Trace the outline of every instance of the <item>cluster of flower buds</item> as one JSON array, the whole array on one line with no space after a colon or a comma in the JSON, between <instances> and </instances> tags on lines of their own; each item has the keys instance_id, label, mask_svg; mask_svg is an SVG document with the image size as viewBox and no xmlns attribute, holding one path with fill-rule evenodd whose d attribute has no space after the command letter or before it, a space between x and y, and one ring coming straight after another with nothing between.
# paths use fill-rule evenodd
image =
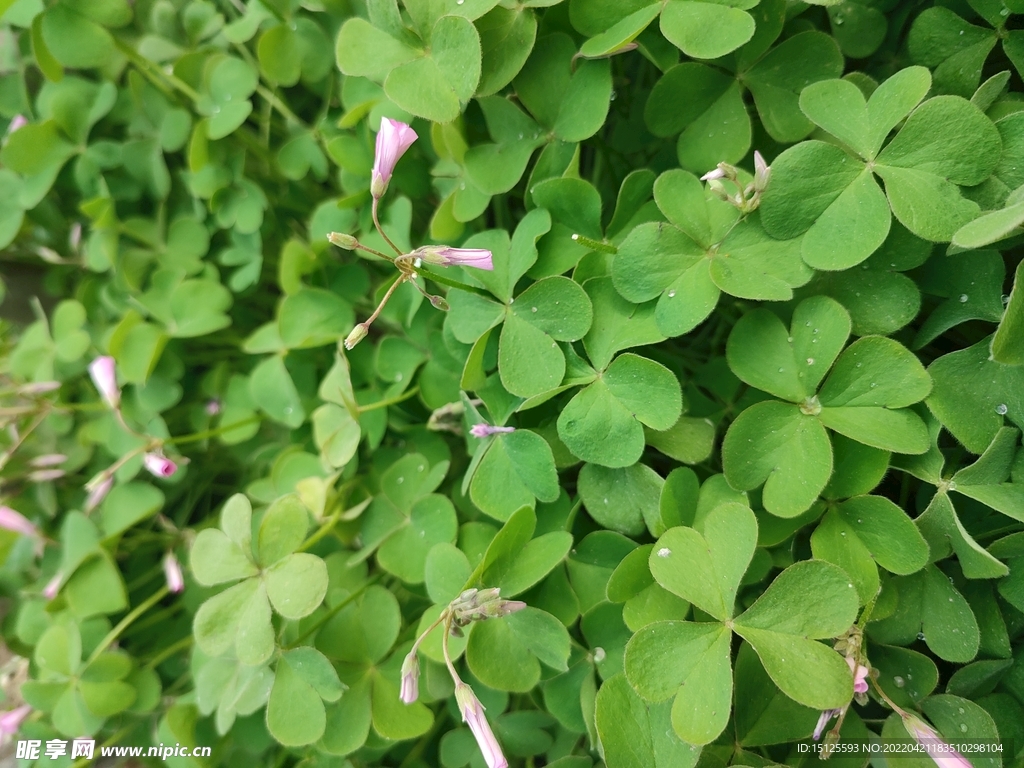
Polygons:
<instances>
[{"instance_id":1,"label":"cluster of flower buds","mask_svg":"<svg viewBox=\"0 0 1024 768\"><path fill-rule=\"evenodd\" d=\"M755 150L754 155L755 170L753 180L745 185L740 179L738 171L733 165L726 163L719 163L715 169L702 176L700 180L708 182L710 191L724 201L729 203L746 215L759 207L762 195L768 185L771 175L771 170L760 153ZM731 190L725 182L730 182Z\"/></svg>"},{"instance_id":2,"label":"cluster of flower buds","mask_svg":"<svg viewBox=\"0 0 1024 768\"><path fill-rule=\"evenodd\" d=\"M332 232L328 234L329 243L346 250L361 250L392 262L399 269L399 274L368 319L356 325L344 340L344 347L350 350L367 336L369 329L398 287L408 281L437 309L445 311L449 308L447 301L441 296L429 294L416 282L417 270L424 264L447 267L458 265L493 271L492 252L485 249L462 249L444 245L427 245L406 253L391 240L380 224L378 214L379 202L387 190L398 161L419 136L408 124L383 117L376 139L375 155L371 178L372 216L375 228L383 239L395 252L394 257L361 243L355 236L346 233Z\"/></svg>"},{"instance_id":3,"label":"cluster of flower buds","mask_svg":"<svg viewBox=\"0 0 1024 768\"><path fill-rule=\"evenodd\" d=\"M876 682L877 671L873 676L869 667L861 662L863 642L862 630L856 625L836 641L834 649L844 654L853 680L854 700L863 705L868 703L869 678L873 683L878 696L900 716L905 728L912 738L925 748L927 753L939 768L971 768L971 764L958 752L940 737L936 731L917 716L904 710L893 702ZM826 727L833 718L838 718L836 724L825 737L820 753L820 759L824 760L829 758L839 740L839 731L851 702L840 708L825 710L821 714L813 734L814 741L820 740Z\"/></svg>"},{"instance_id":4,"label":"cluster of flower buds","mask_svg":"<svg viewBox=\"0 0 1024 768\"><path fill-rule=\"evenodd\" d=\"M478 590L474 588L464 591L450 604L449 609L451 613L453 629L460 629L475 621L483 621L489 619L503 617L527 607L524 602L500 599L500 588L493 588Z\"/></svg>"},{"instance_id":5,"label":"cluster of flower buds","mask_svg":"<svg viewBox=\"0 0 1024 768\"><path fill-rule=\"evenodd\" d=\"M161 441L151 439L139 434L128 425L121 410L121 391L117 383L116 363L112 357L103 356L95 359L89 366L89 373L96 388L105 402L113 411L121 427L136 437L147 438L147 445L143 448L129 453L119 459L115 463L92 478L85 486L87 496L84 506L85 513L89 514L101 503L113 487L115 472L130 459L142 452L143 467L154 476L163 479L173 476L178 471L178 463L164 455Z\"/></svg>"},{"instance_id":6,"label":"cluster of flower buds","mask_svg":"<svg viewBox=\"0 0 1024 768\"><path fill-rule=\"evenodd\" d=\"M470 687L462 681L452 661L448 648L449 635L461 636L461 628L473 622L506 616L527 607L524 602L501 599L499 588L481 589L472 588L464 591L444 609L441 614L416 640L404 660L401 671L400 700L407 704L414 703L418 698L418 683L420 668L417 653L420 644L438 625L443 627L442 645L445 662L455 684L455 694L460 713L477 742L488 768L507 768L508 763L484 713L484 707Z\"/></svg>"}]
</instances>

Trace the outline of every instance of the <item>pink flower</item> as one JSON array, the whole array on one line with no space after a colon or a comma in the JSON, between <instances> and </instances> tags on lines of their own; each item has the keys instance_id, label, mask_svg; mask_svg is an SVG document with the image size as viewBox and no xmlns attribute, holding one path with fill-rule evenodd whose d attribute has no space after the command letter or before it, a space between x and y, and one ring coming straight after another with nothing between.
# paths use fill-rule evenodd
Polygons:
<instances>
[{"instance_id":1,"label":"pink flower","mask_svg":"<svg viewBox=\"0 0 1024 768\"><path fill-rule=\"evenodd\" d=\"M167 587L171 593L179 593L183 591L184 587L184 581L182 569L180 564L173 552L168 551L164 557L162 563Z\"/></svg>"},{"instance_id":2,"label":"pink flower","mask_svg":"<svg viewBox=\"0 0 1024 768\"><path fill-rule=\"evenodd\" d=\"M505 426L494 426L484 423L479 423L472 426L469 433L476 438L482 438L499 433L510 433L515 431L515 427Z\"/></svg>"},{"instance_id":3,"label":"pink flower","mask_svg":"<svg viewBox=\"0 0 1024 768\"><path fill-rule=\"evenodd\" d=\"M710 181L725 178L726 175L723 169L719 166L700 177L700 181Z\"/></svg>"},{"instance_id":4,"label":"pink flower","mask_svg":"<svg viewBox=\"0 0 1024 768\"><path fill-rule=\"evenodd\" d=\"M52 579L44 586L43 595L48 601L54 599L58 593L63 579L63 574L59 572L52 577Z\"/></svg>"},{"instance_id":5,"label":"pink flower","mask_svg":"<svg viewBox=\"0 0 1024 768\"><path fill-rule=\"evenodd\" d=\"M854 678L854 691L859 694L867 692L869 687L866 679L870 670L862 665L857 664L855 660L850 657L846 657L846 661Z\"/></svg>"},{"instance_id":6,"label":"pink flower","mask_svg":"<svg viewBox=\"0 0 1024 768\"><path fill-rule=\"evenodd\" d=\"M415 250L410 256L425 263L448 267L453 265L469 266L485 270L493 270L492 251L484 249L475 249L455 248L448 246L441 245L439 246L423 246Z\"/></svg>"},{"instance_id":7,"label":"pink flower","mask_svg":"<svg viewBox=\"0 0 1024 768\"><path fill-rule=\"evenodd\" d=\"M85 488L89 491L84 510L87 515L100 504L112 488L114 481L112 474L105 472L99 475L87 484Z\"/></svg>"},{"instance_id":8,"label":"pink flower","mask_svg":"<svg viewBox=\"0 0 1024 768\"><path fill-rule=\"evenodd\" d=\"M403 663L401 677L400 698L403 703L408 704L414 703L418 698L418 678L420 672L418 658L415 650L413 650L406 657Z\"/></svg>"},{"instance_id":9,"label":"pink flower","mask_svg":"<svg viewBox=\"0 0 1024 768\"><path fill-rule=\"evenodd\" d=\"M115 362L114 358L109 356L104 356L94 359L89 366L89 373L97 389L109 406L116 410L120 407L120 391L117 385Z\"/></svg>"},{"instance_id":10,"label":"pink flower","mask_svg":"<svg viewBox=\"0 0 1024 768\"><path fill-rule=\"evenodd\" d=\"M173 461L158 453L152 452L147 452L143 457L143 462L146 469L152 474L157 477L166 478L173 476L177 470L177 464Z\"/></svg>"},{"instance_id":11,"label":"pink flower","mask_svg":"<svg viewBox=\"0 0 1024 768\"><path fill-rule=\"evenodd\" d=\"M382 118L380 128L376 138L376 149L371 182L371 193L374 199L380 199L386 191L390 181L397 162L418 137L414 130L407 124L387 118Z\"/></svg>"},{"instance_id":12,"label":"pink flower","mask_svg":"<svg viewBox=\"0 0 1024 768\"><path fill-rule=\"evenodd\" d=\"M957 751L940 737L936 731L914 715L900 710L899 713L908 732L919 744L926 748L928 754L939 768L972 768L970 763Z\"/></svg>"},{"instance_id":13,"label":"pink flower","mask_svg":"<svg viewBox=\"0 0 1024 768\"><path fill-rule=\"evenodd\" d=\"M469 686L460 681L456 684L455 695L463 720L469 727L477 742L488 768L507 768L508 762L504 756L500 746L490 727L484 714L484 708Z\"/></svg>"},{"instance_id":14,"label":"pink flower","mask_svg":"<svg viewBox=\"0 0 1024 768\"><path fill-rule=\"evenodd\" d=\"M216 416L221 412L222 408L221 401L217 398L212 398L205 404L205 413L210 416Z\"/></svg>"},{"instance_id":15,"label":"pink flower","mask_svg":"<svg viewBox=\"0 0 1024 768\"><path fill-rule=\"evenodd\" d=\"M37 536L38 532L36 526L24 516L10 507L4 506L0 506L0 527L19 534L32 537Z\"/></svg>"},{"instance_id":16,"label":"pink flower","mask_svg":"<svg viewBox=\"0 0 1024 768\"><path fill-rule=\"evenodd\" d=\"M18 113L11 121L8 128L8 135L13 134L13 133L26 125L29 121L22 115Z\"/></svg>"},{"instance_id":17,"label":"pink flower","mask_svg":"<svg viewBox=\"0 0 1024 768\"><path fill-rule=\"evenodd\" d=\"M23 720L31 713L32 709L31 705L24 705L15 709L0 713L0 734L9 735L13 735L17 733Z\"/></svg>"}]
</instances>

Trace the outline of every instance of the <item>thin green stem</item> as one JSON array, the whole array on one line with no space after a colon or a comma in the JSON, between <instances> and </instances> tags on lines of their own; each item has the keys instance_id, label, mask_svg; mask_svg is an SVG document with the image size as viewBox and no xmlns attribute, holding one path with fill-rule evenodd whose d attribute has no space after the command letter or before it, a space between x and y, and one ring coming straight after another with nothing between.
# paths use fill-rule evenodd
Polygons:
<instances>
[{"instance_id":1,"label":"thin green stem","mask_svg":"<svg viewBox=\"0 0 1024 768\"><path fill-rule=\"evenodd\" d=\"M362 325L368 329L371 324L375 321L397 288L409 278L408 274L402 273L388 289L381 301L367 320L363 321Z\"/></svg>"},{"instance_id":2,"label":"thin green stem","mask_svg":"<svg viewBox=\"0 0 1024 768\"><path fill-rule=\"evenodd\" d=\"M463 682L456 670L451 660L449 649L449 639L451 627L452 617L449 612L445 617L443 628L444 632L442 639L443 654L446 665L453 680L457 686Z\"/></svg>"},{"instance_id":3,"label":"thin green stem","mask_svg":"<svg viewBox=\"0 0 1024 768\"><path fill-rule=\"evenodd\" d=\"M275 94L269 89L262 85L257 85L256 91L264 99L287 120L299 126L308 131L313 129L300 118Z\"/></svg>"},{"instance_id":4,"label":"thin green stem","mask_svg":"<svg viewBox=\"0 0 1024 768\"><path fill-rule=\"evenodd\" d=\"M107 634L89 657L86 666L90 665L136 620L169 593L168 587L164 586L139 605L128 614Z\"/></svg>"},{"instance_id":5,"label":"thin green stem","mask_svg":"<svg viewBox=\"0 0 1024 768\"><path fill-rule=\"evenodd\" d=\"M193 643L193 636L189 635L172 644L160 652L149 661L146 665L147 668L154 669L165 660L180 651L189 648Z\"/></svg>"},{"instance_id":6,"label":"thin green stem","mask_svg":"<svg viewBox=\"0 0 1024 768\"><path fill-rule=\"evenodd\" d=\"M252 423L262 421L261 415L255 415L246 419L227 425L223 425L217 428L163 440L164 444L172 444L179 445L185 443L200 441L237 429Z\"/></svg>"},{"instance_id":7,"label":"thin green stem","mask_svg":"<svg viewBox=\"0 0 1024 768\"><path fill-rule=\"evenodd\" d=\"M399 256L403 255L403 251L397 247L394 243L388 236L380 224L378 217L378 212L379 198L374 198L372 204L371 211L374 224L377 230L382 237L395 252Z\"/></svg>"},{"instance_id":8,"label":"thin green stem","mask_svg":"<svg viewBox=\"0 0 1024 768\"><path fill-rule=\"evenodd\" d=\"M140 55L130 46L119 40L115 39L115 46L138 68L149 72L155 75L194 102L199 100L199 94L190 86L172 74L166 72Z\"/></svg>"},{"instance_id":9,"label":"thin green stem","mask_svg":"<svg viewBox=\"0 0 1024 768\"><path fill-rule=\"evenodd\" d=\"M382 574L377 574L366 582L357 590L345 598L330 610L304 632L287 648L291 649L297 647L304 640L316 632L328 621L349 604L355 600L365 592L368 587L376 583L382 578Z\"/></svg>"},{"instance_id":10,"label":"thin green stem","mask_svg":"<svg viewBox=\"0 0 1024 768\"><path fill-rule=\"evenodd\" d=\"M422 266L415 268L416 274L432 281L440 285L473 293L483 296L490 297L489 293L483 289L460 282L440 275Z\"/></svg>"},{"instance_id":11,"label":"thin green stem","mask_svg":"<svg viewBox=\"0 0 1024 768\"><path fill-rule=\"evenodd\" d=\"M416 386L400 395L363 406L358 406L358 411L360 414L397 404L409 399L419 393L419 387Z\"/></svg>"}]
</instances>

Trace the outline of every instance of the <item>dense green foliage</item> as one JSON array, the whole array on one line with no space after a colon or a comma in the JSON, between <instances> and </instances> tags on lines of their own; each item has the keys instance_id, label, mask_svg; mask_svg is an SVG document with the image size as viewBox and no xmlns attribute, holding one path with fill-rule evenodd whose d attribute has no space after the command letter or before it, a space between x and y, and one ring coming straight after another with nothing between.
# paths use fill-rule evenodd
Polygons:
<instances>
[{"instance_id":1,"label":"dense green foliage","mask_svg":"<svg viewBox=\"0 0 1024 768\"><path fill-rule=\"evenodd\" d=\"M168 757L169 766L484 766L453 675L471 685L512 766L701 768L817 761L804 751L822 711L842 710L827 740L900 740L924 717L948 740L999 740L1006 749L968 757L976 768L1024 763L1024 3L1021 0L0 0L0 587L7 600L2 634L28 681L9 690L5 709L27 702L20 739L96 738L98 744L212 746L212 758ZM379 205L380 225L402 254L432 243L491 251L493 268L392 262L390 242L377 231L371 185L376 135L384 117L409 123L420 137L401 159ZM97 357L116 363L118 392L96 393L88 368ZM405 704L402 659L420 663L418 702ZM363 340L342 341L388 299ZM837 754L841 768L863 768L868 755ZM174 591L175 562L186 566L184 591ZM903 757L908 768L928 768L928 757Z\"/></svg>"}]
</instances>

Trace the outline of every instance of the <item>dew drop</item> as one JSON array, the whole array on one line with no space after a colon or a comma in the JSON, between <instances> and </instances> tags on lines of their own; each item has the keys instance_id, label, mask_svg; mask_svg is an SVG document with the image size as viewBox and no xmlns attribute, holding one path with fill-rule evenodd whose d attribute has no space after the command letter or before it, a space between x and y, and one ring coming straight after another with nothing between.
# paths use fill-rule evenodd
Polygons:
<instances>
[{"instance_id":1,"label":"dew drop","mask_svg":"<svg viewBox=\"0 0 1024 768\"><path fill-rule=\"evenodd\" d=\"M606 657L606 651L600 647L596 647L594 650L594 662L598 663L602 662Z\"/></svg>"},{"instance_id":2,"label":"dew drop","mask_svg":"<svg viewBox=\"0 0 1024 768\"><path fill-rule=\"evenodd\" d=\"M523 139L524 135L521 131L518 135L518 137L520 140Z\"/></svg>"},{"instance_id":3,"label":"dew drop","mask_svg":"<svg viewBox=\"0 0 1024 768\"><path fill-rule=\"evenodd\" d=\"M538 312L538 308L535 306L531 308L531 311L534 313Z\"/></svg>"},{"instance_id":4,"label":"dew drop","mask_svg":"<svg viewBox=\"0 0 1024 768\"><path fill-rule=\"evenodd\" d=\"M676 294L676 291L674 290L670 290L668 293L668 297L670 298L674 298Z\"/></svg>"},{"instance_id":5,"label":"dew drop","mask_svg":"<svg viewBox=\"0 0 1024 768\"><path fill-rule=\"evenodd\" d=\"M807 365L814 365L814 361L815 362L814 358L807 358Z\"/></svg>"},{"instance_id":6,"label":"dew drop","mask_svg":"<svg viewBox=\"0 0 1024 768\"><path fill-rule=\"evenodd\" d=\"M968 726L965 724L960 724L960 731L966 733L968 730Z\"/></svg>"},{"instance_id":7,"label":"dew drop","mask_svg":"<svg viewBox=\"0 0 1024 768\"><path fill-rule=\"evenodd\" d=\"M968 295L966 294L960 294L959 299L960 303L966 303L969 299Z\"/></svg>"},{"instance_id":8,"label":"dew drop","mask_svg":"<svg viewBox=\"0 0 1024 768\"><path fill-rule=\"evenodd\" d=\"M288 406L284 408L284 413L288 414L292 413L293 409L291 406Z\"/></svg>"},{"instance_id":9,"label":"dew drop","mask_svg":"<svg viewBox=\"0 0 1024 768\"><path fill-rule=\"evenodd\" d=\"M403 377L404 377L402 373L400 372L395 375L395 381L398 382L402 381Z\"/></svg>"},{"instance_id":10,"label":"dew drop","mask_svg":"<svg viewBox=\"0 0 1024 768\"><path fill-rule=\"evenodd\" d=\"M917 639L922 641L925 640L925 635L922 631L917 634Z\"/></svg>"},{"instance_id":11,"label":"dew drop","mask_svg":"<svg viewBox=\"0 0 1024 768\"><path fill-rule=\"evenodd\" d=\"M893 680L894 684L899 688L903 688L905 684L904 678L900 676L895 676Z\"/></svg>"},{"instance_id":12,"label":"dew drop","mask_svg":"<svg viewBox=\"0 0 1024 768\"><path fill-rule=\"evenodd\" d=\"M1008 408L1006 404L1001 403L995 407L996 413L1000 415L1004 415L1008 412Z\"/></svg>"},{"instance_id":13,"label":"dew drop","mask_svg":"<svg viewBox=\"0 0 1024 768\"><path fill-rule=\"evenodd\" d=\"M877 383L873 382L870 385L871 388L873 388L877 387Z\"/></svg>"},{"instance_id":14,"label":"dew drop","mask_svg":"<svg viewBox=\"0 0 1024 768\"><path fill-rule=\"evenodd\" d=\"M779 368L778 371L780 373L784 372L784 368Z\"/></svg>"},{"instance_id":15,"label":"dew drop","mask_svg":"<svg viewBox=\"0 0 1024 768\"><path fill-rule=\"evenodd\" d=\"M958 710L960 714L965 714L965 712L964 708L960 707Z\"/></svg>"},{"instance_id":16,"label":"dew drop","mask_svg":"<svg viewBox=\"0 0 1024 768\"><path fill-rule=\"evenodd\" d=\"M612 101L616 100L617 95L615 91L612 91L609 96L609 100Z\"/></svg>"},{"instance_id":17,"label":"dew drop","mask_svg":"<svg viewBox=\"0 0 1024 768\"><path fill-rule=\"evenodd\" d=\"M846 532L844 531L842 531L840 532L841 536L845 537L846 536Z\"/></svg>"},{"instance_id":18,"label":"dew drop","mask_svg":"<svg viewBox=\"0 0 1024 768\"><path fill-rule=\"evenodd\" d=\"M859 368L862 366L862 363L858 362L857 364L856 362L856 367Z\"/></svg>"},{"instance_id":19,"label":"dew drop","mask_svg":"<svg viewBox=\"0 0 1024 768\"><path fill-rule=\"evenodd\" d=\"M659 557L665 558L671 556L671 549L664 547L659 549L657 553Z\"/></svg>"},{"instance_id":20,"label":"dew drop","mask_svg":"<svg viewBox=\"0 0 1024 768\"><path fill-rule=\"evenodd\" d=\"M793 338L792 336L789 336L787 340L788 340L789 343L792 343L794 339Z\"/></svg>"}]
</instances>

